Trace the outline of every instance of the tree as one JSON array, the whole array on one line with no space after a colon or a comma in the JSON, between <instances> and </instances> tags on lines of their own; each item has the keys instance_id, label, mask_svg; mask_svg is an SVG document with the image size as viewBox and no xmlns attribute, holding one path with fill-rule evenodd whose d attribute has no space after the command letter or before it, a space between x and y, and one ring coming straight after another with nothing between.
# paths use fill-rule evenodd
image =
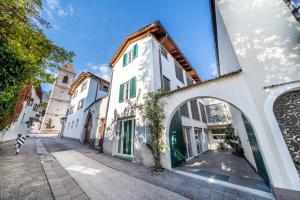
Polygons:
<instances>
[{"instance_id":1,"label":"tree","mask_svg":"<svg viewBox=\"0 0 300 200\"><path fill-rule=\"evenodd\" d=\"M154 170L161 170L162 168L160 161L160 155L165 147L165 144L162 137L162 133L164 126L163 127L164 113L163 106L158 103L159 98L165 93L161 91L157 91L159 92L153 92L148 94L145 98L145 103L141 107L142 112L147 120L148 126L150 133L147 138L147 145L151 151L153 156L154 164Z\"/></svg>"},{"instance_id":2,"label":"tree","mask_svg":"<svg viewBox=\"0 0 300 200\"><path fill-rule=\"evenodd\" d=\"M55 45L51 40L49 40L43 32L43 29L50 28L50 24L40 17L40 11L42 8L42 0L1 0L0 5L0 78L0 130L4 129L9 124L14 120L10 116L14 111L19 94L26 85L31 82L35 87L41 83L50 83L54 81L54 76L47 70L57 68L64 63L72 60L74 53L72 52L68 52L64 49Z\"/></svg>"},{"instance_id":3,"label":"tree","mask_svg":"<svg viewBox=\"0 0 300 200\"><path fill-rule=\"evenodd\" d=\"M233 150L233 153L239 156L243 156L244 152L242 146L239 136L235 134L235 131L233 127L229 126L227 126L224 130L225 134L225 137L224 142L231 146Z\"/></svg>"}]
</instances>

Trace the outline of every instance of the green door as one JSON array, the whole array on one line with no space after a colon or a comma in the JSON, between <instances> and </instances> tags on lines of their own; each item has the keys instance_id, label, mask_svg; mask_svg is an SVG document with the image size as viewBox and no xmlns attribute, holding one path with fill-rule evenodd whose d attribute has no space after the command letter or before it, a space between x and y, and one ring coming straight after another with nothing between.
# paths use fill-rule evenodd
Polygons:
<instances>
[{"instance_id":1,"label":"green door","mask_svg":"<svg viewBox=\"0 0 300 200\"><path fill-rule=\"evenodd\" d=\"M270 182L269 179L264 162L255 136L254 131L251 125L244 115L242 115L242 116L248 137L253 154L259 175L268 183Z\"/></svg>"},{"instance_id":2,"label":"green door","mask_svg":"<svg viewBox=\"0 0 300 200\"><path fill-rule=\"evenodd\" d=\"M180 111L178 110L173 117L171 121L169 132L170 154L171 152L171 163L172 167L175 167L184 162L185 162L185 155L186 149L184 141L182 125L181 116Z\"/></svg>"}]
</instances>

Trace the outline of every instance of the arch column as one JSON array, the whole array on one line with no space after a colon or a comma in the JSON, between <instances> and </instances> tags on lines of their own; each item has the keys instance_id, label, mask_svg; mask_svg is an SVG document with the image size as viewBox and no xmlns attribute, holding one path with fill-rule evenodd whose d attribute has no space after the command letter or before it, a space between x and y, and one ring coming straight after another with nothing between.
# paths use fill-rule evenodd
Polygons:
<instances>
[{"instance_id":1,"label":"arch column","mask_svg":"<svg viewBox=\"0 0 300 200\"><path fill-rule=\"evenodd\" d=\"M245 81L242 73L238 73L227 77L222 77L218 79L197 85L184 88L178 90L170 93L161 98L160 101L164 106L165 121L164 122L164 139L167 147L165 152L161 157L163 166L166 168L171 169L170 149L169 139L169 129L171 120L176 110L187 101L197 98L203 98L207 97L214 98L224 101L236 107L247 117L255 131L255 135L265 163L271 183L277 187L280 186L285 185L288 173L288 171L281 171L284 159L278 158L279 149L272 144L269 140L271 135L266 132L260 116L251 94Z\"/></svg>"},{"instance_id":2,"label":"arch column","mask_svg":"<svg viewBox=\"0 0 300 200\"><path fill-rule=\"evenodd\" d=\"M290 181L292 188L290 189L300 190L300 181L299 177L298 172L297 172L289 152L281 131L278 124L273 111L273 106L276 99L280 96L288 92L295 90L300 90L300 82L295 82L297 83L293 83L276 87L277 88L271 88L266 90L269 94L265 102L264 107L264 112L267 119L268 124L271 130L271 133L274 138L276 138L275 142L279 152L278 156L282 158L285 171L289 172L286 179Z\"/></svg>"}]
</instances>

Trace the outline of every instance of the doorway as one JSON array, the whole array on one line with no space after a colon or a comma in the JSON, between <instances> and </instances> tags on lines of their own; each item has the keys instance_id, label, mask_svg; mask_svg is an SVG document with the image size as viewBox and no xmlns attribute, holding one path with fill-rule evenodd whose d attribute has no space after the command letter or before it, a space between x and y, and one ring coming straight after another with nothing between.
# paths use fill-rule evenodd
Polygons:
<instances>
[{"instance_id":1,"label":"doorway","mask_svg":"<svg viewBox=\"0 0 300 200\"><path fill-rule=\"evenodd\" d=\"M87 144L85 143L90 143L91 134L92 122L92 115L89 111L86 121L85 126L85 130L84 143Z\"/></svg>"},{"instance_id":2,"label":"doorway","mask_svg":"<svg viewBox=\"0 0 300 200\"><path fill-rule=\"evenodd\" d=\"M125 119L123 120L119 120L119 124L118 141L118 155L132 157L133 155L134 148L133 147L134 139L133 141L135 129L135 119Z\"/></svg>"}]
</instances>

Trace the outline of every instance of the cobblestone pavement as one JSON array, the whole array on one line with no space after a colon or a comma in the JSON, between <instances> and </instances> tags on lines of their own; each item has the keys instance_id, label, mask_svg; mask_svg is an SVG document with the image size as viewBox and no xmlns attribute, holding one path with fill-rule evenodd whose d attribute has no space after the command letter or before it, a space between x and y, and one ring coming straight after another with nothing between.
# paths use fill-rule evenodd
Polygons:
<instances>
[{"instance_id":1,"label":"cobblestone pavement","mask_svg":"<svg viewBox=\"0 0 300 200\"><path fill-rule=\"evenodd\" d=\"M204 181L188 177L168 171L157 174L151 173L150 169L138 164L133 163L128 161L98 153L94 150L89 148L86 146L81 144L77 141L72 140L68 139L52 138L44 138L43 142L46 148L51 152L59 152L59 146L64 150L74 150L108 167L133 177L174 192L179 194L190 199L209 200L207 199L216 200L229 200L233 199L248 200L265 200L269 199L257 195L222 186Z\"/></svg>"},{"instance_id":2,"label":"cobblestone pavement","mask_svg":"<svg viewBox=\"0 0 300 200\"><path fill-rule=\"evenodd\" d=\"M22 146L18 155L15 155L14 146L14 141L4 143L0 145L0 200L15 200L19 199L26 200L54 200L49 186L42 166L36 151L35 143L34 139L27 138L24 145Z\"/></svg>"}]
</instances>

